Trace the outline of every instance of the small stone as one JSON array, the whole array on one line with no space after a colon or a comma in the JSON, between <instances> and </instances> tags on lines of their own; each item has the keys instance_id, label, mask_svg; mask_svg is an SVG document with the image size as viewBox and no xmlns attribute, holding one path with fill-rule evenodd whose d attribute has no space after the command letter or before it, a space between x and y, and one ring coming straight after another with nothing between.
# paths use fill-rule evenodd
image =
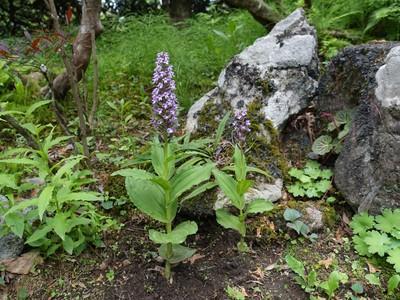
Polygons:
<instances>
[{"instance_id":1,"label":"small stone","mask_svg":"<svg viewBox=\"0 0 400 300\"><path fill-rule=\"evenodd\" d=\"M321 231L324 227L323 213L317 208L315 207L310 207L312 206L305 208L305 212L302 218L302 220L309 228L311 232L316 232Z\"/></svg>"}]
</instances>

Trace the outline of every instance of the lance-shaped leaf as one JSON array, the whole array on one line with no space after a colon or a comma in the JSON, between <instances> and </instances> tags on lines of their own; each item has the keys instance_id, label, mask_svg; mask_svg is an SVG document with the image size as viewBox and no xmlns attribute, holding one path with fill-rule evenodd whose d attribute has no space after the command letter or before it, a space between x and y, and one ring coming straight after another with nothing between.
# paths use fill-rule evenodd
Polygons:
<instances>
[{"instance_id":1,"label":"lance-shaped leaf","mask_svg":"<svg viewBox=\"0 0 400 300\"><path fill-rule=\"evenodd\" d=\"M131 177L135 179L147 180L151 180L154 176L150 173L144 170L143 170L135 168L131 169L123 169L115 172L110 175L114 176L119 175L125 177Z\"/></svg>"},{"instance_id":2,"label":"lance-shaped leaf","mask_svg":"<svg viewBox=\"0 0 400 300\"><path fill-rule=\"evenodd\" d=\"M235 168L235 172L236 180L238 181L242 181L246 179L247 169L246 161L244 156L242 152L239 148L238 146L235 146L234 154L233 159L234 157Z\"/></svg>"},{"instance_id":3,"label":"lance-shaped leaf","mask_svg":"<svg viewBox=\"0 0 400 300\"><path fill-rule=\"evenodd\" d=\"M255 199L251 201L247 207L246 212L246 214L255 213L261 213L265 212L270 211L274 208L274 206L272 202L264 199Z\"/></svg>"},{"instance_id":4,"label":"lance-shaped leaf","mask_svg":"<svg viewBox=\"0 0 400 300\"><path fill-rule=\"evenodd\" d=\"M244 201L240 195L237 190L237 182L230 176L225 173L220 171L214 168L213 173L215 178L219 186L224 193L231 201L234 206L239 209L243 209L244 205Z\"/></svg>"},{"instance_id":5,"label":"lance-shaped leaf","mask_svg":"<svg viewBox=\"0 0 400 300\"><path fill-rule=\"evenodd\" d=\"M180 244L184 242L188 236L196 233L198 229L197 224L192 221L185 221L176 226L170 233L163 233L156 230L149 230L149 238L154 242L160 244L166 244L170 243L175 244Z\"/></svg>"},{"instance_id":6,"label":"lance-shaped leaf","mask_svg":"<svg viewBox=\"0 0 400 300\"><path fill-rule=\"evenodd\" d=\"M156 184L152 182L147 180L143 180L135 179L131 177L127 177L125 181L128 194L133 203L139 210L157 220L166 224L169 220L167 219L165 206L165 199L163 190Z\"/></svg>"},{"instance_id":7,"label":"lance-shaped leaf","mask_svg":"<svg viewBox=\"0 0 400 300\"><path fill-rule=\"evenodd\" d=\"M217 222L222 226L227 229L233 229L237 231L243 236L245 236L246 232L245 224L239 220L239 218L231 214L223 209L217 209L216 212Z\"/></svg>"},{"instance_id":8,"label":"lance-shaped leaf","mask_svg":"<svg viewBox=\"0 0 400 300\"><path fill-rule=\"evenodd\" d=\"M46 186L41 193L38 199L38 213L40 220L42 220L44 212L45 212L49 205L53 195L54 186L48 185L50 186Z\"/></svg>"},{"instance_id":9,"label":"lance-shaped leaf","mask_svg":"<svg viewBox=\"0 0 400 300\"><path fill-rule=\"evenodd\" d=\"M172 180L172 193L171 191L172 198L176 199L185 192L191 188L209 179L211 175L211 170L214 168L214 164L208 164L201 166L196 166L186 170L176 175Z\"/></svg>"}]
</instances>

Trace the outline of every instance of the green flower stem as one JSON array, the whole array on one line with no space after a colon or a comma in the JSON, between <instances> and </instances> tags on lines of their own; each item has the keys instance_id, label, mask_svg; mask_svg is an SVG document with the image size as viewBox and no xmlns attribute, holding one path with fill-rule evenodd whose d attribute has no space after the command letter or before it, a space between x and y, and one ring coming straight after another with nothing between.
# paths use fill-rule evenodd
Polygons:
<instances>
[{"instance_id":1,"label":"green flower stem","mask_svg":"<svg viewBox=\"0 0 400 300\"><path fill-rule=\"evenodd\" d=\"M239 219L242 224L244 224L244 228L246 229L244 222L245 222L245 216L243 212L243 209L240 209ZM246 234L246 233L245 231L244 235L241 235L240 242L241 245L245 244L244 238Z\"/></svg>"},{"instance_id":2,"label":"green flower stem","mask_svg":"<svg viewBox=\"0 0 400 300\"><path fill-rule=\"evenodd\" d=\"M171 275L171 268L170 259L172 256L173 255L172 250L172 244L170 243L167 244L167 248L166 257L167 255L166 261L164 273L164 276L168 279L170 279ZM172 230L172 226L171 222L170 222L166 224L166 229L167 233L170 233Z\"/></svg>"}]
</instances>

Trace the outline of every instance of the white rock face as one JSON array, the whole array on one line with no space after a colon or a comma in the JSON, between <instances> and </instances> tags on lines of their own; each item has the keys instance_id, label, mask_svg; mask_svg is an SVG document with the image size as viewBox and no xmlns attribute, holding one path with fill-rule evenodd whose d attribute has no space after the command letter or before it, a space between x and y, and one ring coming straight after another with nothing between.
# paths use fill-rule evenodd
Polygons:
<instances>
[{"instance_id":1,"label":"white rock face","mask_svg":"<svg viewBox=\"0 0 400 300\"><path fill-rule=\"evenodd\" d=\"M231 61L221 73L218 80L217 87L208 93L194 104L188 112L186 131L193 132L198 128L197 116L207 102L211 101L215 103L228 103L233 110L237 109L254 101L260 101L266 119L271 120L274 126L279 129L283 127L290 116L296 114L308 105L309 101L315 94L317 88L318 66L318 59L316 31L308 24L303 10L299 9L277 24L267 36L257 39L254 44L248 47L235 57Z\"/></svg>"},{"instance_id":2,"label":"white rock face","mask_svg":"<svg viewBox=\"0 0 400 300\"><path fill-rule=\"evenodd\" d=\"M261 183L257 183L255 187L250 189L245 195L246 202L250 202L255 199L263 199L268 200L274 202L278 201L282 196L283 183L282 179L276 179L273 184ZM217 200L214 205L215 210L229 206L230 202L228 198L227 198L222 191L219 191L217 195Z\"/></svg>"},{"instance_id":3,"label":"white rock face","mask_svg":"<svg viewBox=\"0 0 400 300\"><path fill-rule=\"evenodd\" d=\"M381 67L378 71L376 75L376 80L378 85L375 91L375 94L377 98L381 103L382 106L386 108L395 107L400 108L400 46L392 49L387 56L385 62L386 64Z\"/></svg>"}]
</instances>

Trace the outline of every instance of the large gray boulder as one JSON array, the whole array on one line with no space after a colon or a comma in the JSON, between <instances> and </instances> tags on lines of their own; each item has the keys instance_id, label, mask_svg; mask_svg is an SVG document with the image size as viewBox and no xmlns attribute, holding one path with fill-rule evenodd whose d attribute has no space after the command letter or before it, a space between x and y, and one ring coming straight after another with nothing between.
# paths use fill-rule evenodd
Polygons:
<instances>
[{"instance_id":1,"label":"large gray boulder","mask_svg":"<svg viewBox=\"0 0 400 300\"><path fill-rule=\"evenodd\" d=\"M225 114L246 107L251 124L251 132L248 137L246 155L249 165L268 171L272 178L268 178L251 174L256 182L249 192L245 195L247 202L257 198L262 198L273 201L279 200L282 196L284 174L287 169L286 161L280 152L279 133L289 118L308 106L317 89L318 67L318 59L317 42L315 29L308 24L303 10L299 9L277 24L267 36L257 39L255 43L233 58L219 76L217 86L194 104L189 111L187 119L186 130L197 136L209 136L215 133L219 123ZM212 213L214 209L226 206L229 201L220 191L213 190L200 201L191 203L188 210L195 213L207 214ZM231 119L225 131L224 139L229 141L232 135ZM227 149L224 155L230 157L233 149Z\"/></svg>"},{"instance_id":2,"label":"large gray boulder","mask_svg":"<svg viewBox=\"0 0 400 300\"><path fill-rule=\"evenodd\" d=\"M307 21L303 9L298 9L285 19L279 22L267 36L257 39L255 43L233 58L219 76L217 86L194 104L189 111L186 126L187 131L192 132L203 129L208 122L202 123L199 116L213 104L222 108L221 113L228 110L234 110L254 102L258 103L264 118L270 120L275 128L282 129L288 119L308 106L310 100L314 95L317 89L318 67L318 57L316 31ZM213 116L217 122L221 116Z\"/></svg>"},{"instance_id":3,"label":"large gray boulder","mask_svg":"<svg viewBox=\"0 0 400 300\"><path fill-rule=\"evenodd\" d=\"M335 183L348 203L355 209L359 211L368 211L372 213L379 213L382 208L400 208L400 46L395 47L391 43L392 47L382 65L377 72L373 80L363 86L360 102L355 115L350 133L336 162L335 169Z\"/></svg>"}]
</instances>

